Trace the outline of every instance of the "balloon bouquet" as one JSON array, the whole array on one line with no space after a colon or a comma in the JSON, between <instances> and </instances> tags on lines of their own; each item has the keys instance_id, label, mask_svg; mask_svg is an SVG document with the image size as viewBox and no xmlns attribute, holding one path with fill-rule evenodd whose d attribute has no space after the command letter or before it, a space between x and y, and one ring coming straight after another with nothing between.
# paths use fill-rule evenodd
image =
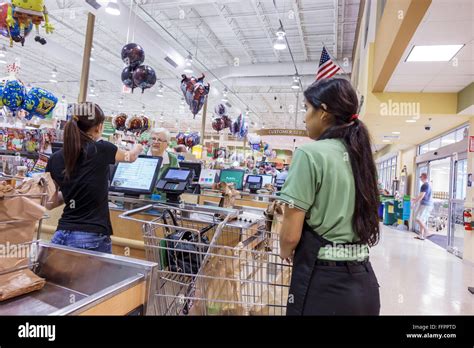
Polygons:
<instances>
[{"instance_id":1,"label":"balloon bouquet","mask_svg":"<svg viewBox=\"0 0 474 348\"><path fill-rule=\"evenodd\" d=\"M199 112L202 108L205 102L206 96L208 95L210 88L210 84L204 85L204 80L205 76L204 74L199 78L193 77L188 77L183 73L181 83L181 89L184 96L186 102L189 106L192 113L195 117Z\"/></svg>"},{"instance_id":2,"label":"balloon bouquet","mask_svg":"<svg viewBox=\"0 0 474 348\"><path fill-rule=\"evenodd\" d=\"M47 117L51 117L53 111L58 101L58 98L48 91L42 88L37 87L33 87L27 90L22 82L16 78L16 74L19 70L19 68L16 64L8 65L9 76L6 77L0 80L0 107L4 108L5 113L14 117L20 115L20 111L22 110L26 111L25 120L31 120L34 115L42 119Z\"/></svg>"},{"instance_id":3,"label":"balloon bouquet","mask_svg":"<svg viewBox=\"0 0 474 348\"><path fill-rule=\"evenodd\" d=\"M138 136L145 132L149 129L149 118L144 115L139 115L141 116L136 115L129 117L124 113L120 113L112 118L112 124L114 128L118 131L127 132L134 134Z\"/></svg>"},{"instance_id":4,"label":"balloon bouquet","mask_svg":"<svg viewBox=\"0 0 474 348\"><path fill-rule=\"evenodd\" d=\"M0 3L0 35L10 38L10 46L13 46L13 42L18 42L24 45L25 39L30 33L32 30L34 24L36 32L35 41L43 45L46 44L46 39L40 36L39 26L44 22L44 27L46 34L51 34L54 29L53 25L49 22L48 12L44 3L44 0L12 0L9 2Z\"/></svg>"},{"instance_id":5,"label":"balloon bouquet","mask_svg":"<svg viewBox=\"0 0 474 348\"><path fill-rule=\"evenodd\" d=\"M245 122L244 117L241 113L233 123L231 129L231 133L238 138L241 139L245 138L248 134L248 125L246 121Z\"/></svg>"},{"instance_id":6,"label":"balloon bouquet","mask_svg":"<svg viewBox=\"0 0 474 348\"><path fill-rule=\"evenodd\" d=\"M200 137L198 133L196 132L187 133L179 132L176 137L177 143L179 145L185 145L186 147L191 148L195 146L200 144Z\"/></svg>"},{"instance_id":7,"label":"balloon bouquet","mask_svg":"<svg viewBox=\"0 0 474 348\"><path fill-rule=\"evenodd\" d=\"M215 106L214 111L216 115L212 122L212 128L218 132L219 132L226 128L231 128L232 126L232 121L228 115L227 116L228 111L226 106L223 104L219 104Z\"/></svg>"},{"instance_id":8,"label":"balloon bouquet","mask_svg":"<svg viewBox=\"0 0 474 348\"><path fill-rule=\"evenodd\" d=\"M145 53L142 47L135 43L129 43L122 48L121 56L126 66L123 70L121 75L121 79L124 85L132 89L132 94L135 88L141 88L143 93L145 89L153 87L157 80L156 74L153 68L147 65L143 65L145 58Z\"/></svg>"}]
</instances>

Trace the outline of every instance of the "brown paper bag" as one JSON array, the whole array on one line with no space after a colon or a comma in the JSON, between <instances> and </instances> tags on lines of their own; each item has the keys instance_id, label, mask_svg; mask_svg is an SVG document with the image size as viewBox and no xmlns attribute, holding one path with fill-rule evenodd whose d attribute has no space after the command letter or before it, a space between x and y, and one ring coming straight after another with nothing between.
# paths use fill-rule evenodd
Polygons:
<instances>
[{"instance_id":1,"label":"brown paper bag","mask_svg":"<svg viewBox=\"0 0 474 348\"><path fill-rule=\"evenodd\" d=\"M218 252L214 251L215 255L211 256L210 260L204 265L196 281L194 297L204 299L202 300L194 300L189 315L243 315L244 312L242 306L237 302L241 302L240 293L240 285L237 273L240 272L239 260L228 257L235 252L231 249L220 249Z\"/></svg>"},{"instance_id":2,"label":"brown paper bag","mask_svg":"<svg viewBox=\"0 0 474 348\"><path fill-rule=\"evenodd\" d=\"M16 189L17 193L24 194L33 195L37 195L45 193L49 202L51 200L56 190L55 184L49 172L48 172L37 175L33 178L27 179ZM41 203L41 198L33 198L34 202Z\"/></svg>"},{"instance_id":3,"label":"brown paper bag","mask_svg":"<svg viewBox=\"0 0 474 348\"><path fill-rule=\"evenodd\" d=\"M39 277L30 270L27 269L13 272L2 275L0 275L0 301L2 301L18 296L34 291L39 290L43 288L45 284L45 280Z\"/></svg>"}]
</instances>

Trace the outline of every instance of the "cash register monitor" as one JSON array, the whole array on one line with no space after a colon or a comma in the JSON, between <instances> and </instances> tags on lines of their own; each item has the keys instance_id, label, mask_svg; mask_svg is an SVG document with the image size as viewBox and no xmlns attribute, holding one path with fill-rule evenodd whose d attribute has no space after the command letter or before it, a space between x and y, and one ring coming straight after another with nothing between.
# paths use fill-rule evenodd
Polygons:
<instances>
[{"instance_id":1,"label":"cash register monitor","mask_svg":"<svg viewBox=\"0 0 474 348\"><path fill-rule=\"evenodd\" d=\"M268 184L272 184L273 182L273 176L271 175L260 175L262 178L262 186L264 186Z\"/></svg>"},{"instance_id":2,"label":"cash register monitor","mask_svg":"<svg viewBox=\"0 0 474 348\"><path fill-rule=\"evenodd\" d=\"M137 196L141 194L151 194L157 182L158 174L162 161L162 157L157 157L139 156L135 162L131 163L122 162L117 164L113 173L110 186L110 191L120 192L129 195Z\"/></svg>"},{"instance_id":3,"label":"cash register monitor","mask_svg":"<svg viewBox=\"0 0 474 348\"><path fill-rule=\"evenodd\" d=\"M232 169L225 169L221 171L220 176L220 182L231 183L233 183L236 190L242 190L243 188L243 183L245 172L244 170Z\"/></svg>"},{"instance_id":4,"label":"cash register monitor","mask_svg":"<svg viewBox=\"0 0 474 348\"><path fill-rule=\"evenodd\" d=\"M184 168L191 169L193 172L193 181L198 181L200 177L202 164L199 162L185 161L181 161L179 164L180 168Z\"/></svg>"}]
</instances>

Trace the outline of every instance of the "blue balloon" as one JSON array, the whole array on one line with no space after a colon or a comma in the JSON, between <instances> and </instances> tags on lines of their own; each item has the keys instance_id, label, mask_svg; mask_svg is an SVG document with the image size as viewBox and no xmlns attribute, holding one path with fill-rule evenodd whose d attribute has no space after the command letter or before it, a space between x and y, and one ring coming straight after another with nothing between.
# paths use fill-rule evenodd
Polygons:
<instances>
[{"instance_id":1,"label":"blue balloon","mask_svg":"<svg viewBox=\"0 0 474 348\"><path fill-rule=\"evenodd\" d=\"M28 116L26 117L28 120L35 116L42 118L44 118L53 111L59 99L50 92L44 89L36 87L32 87L29 91L24 99L22 107L24 110L28 112Z\"/></svg>"},{"instance_id":2,"label":"blue balloon","mask_svg":"<svg viewBox=\"0 0 474 348\"><path fill-rule=\"evenodd\" d=\"M13 112L14 112L21 108L23 102L25 98L25 87L20 81L16 80L7 80L3 89L2 102L4 106L5 106Z\"/></svg>"}]
</instances>

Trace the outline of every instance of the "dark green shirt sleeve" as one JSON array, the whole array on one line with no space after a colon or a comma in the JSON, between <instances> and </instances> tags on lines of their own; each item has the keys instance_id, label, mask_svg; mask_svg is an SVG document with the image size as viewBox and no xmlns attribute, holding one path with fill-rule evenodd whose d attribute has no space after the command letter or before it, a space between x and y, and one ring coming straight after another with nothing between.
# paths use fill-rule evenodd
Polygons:
<instances>
[{"instance_id":1,"label":"dark green shirt sleeve","mask_svg":"<svg viewBox=\"0 0 474 348\"><path fill-rule=\"evenodd\" d=\"M297 149L293 158L287 178L281 192L280 199L285 202L291 205L291 204L305 211L308 211L314 203L318 185L317 170L314 160L303 151Z\"/></svg>"}]
</instances>

